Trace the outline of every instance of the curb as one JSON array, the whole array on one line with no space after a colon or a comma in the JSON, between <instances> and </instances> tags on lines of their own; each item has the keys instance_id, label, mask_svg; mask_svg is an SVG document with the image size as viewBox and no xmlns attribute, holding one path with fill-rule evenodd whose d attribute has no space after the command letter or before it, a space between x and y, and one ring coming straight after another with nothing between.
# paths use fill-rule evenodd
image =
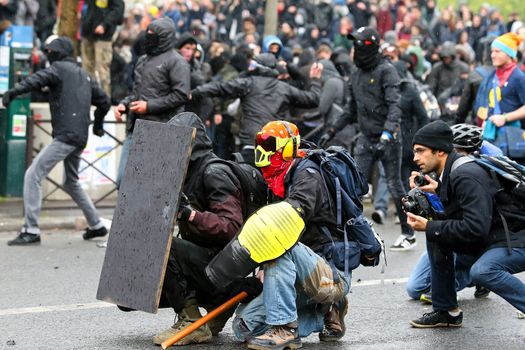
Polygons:
<instances>
[{"instance_id":1,"label":"curb","mask_svg":"<svg viewBox=\"0 0 525 350\"><path fill-rule=\"evenodd\" d=\"M60 219L56 219L40 220L39 226L42 231L57 229L72 229L76 230L75 225L75 218L69 218L67 219L64 218ZM0 222L0 234L15 231L19 231L24 223L23 219L14 219L12 220Z\"/></svg>"}]
</instances>

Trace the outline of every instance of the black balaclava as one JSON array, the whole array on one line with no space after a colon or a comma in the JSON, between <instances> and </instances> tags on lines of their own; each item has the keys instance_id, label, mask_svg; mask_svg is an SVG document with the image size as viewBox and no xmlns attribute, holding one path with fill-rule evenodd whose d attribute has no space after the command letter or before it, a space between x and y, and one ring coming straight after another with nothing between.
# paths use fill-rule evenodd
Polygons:
<instances>
[{"instance_id":1,"label":"black balaclava","mask_svg":"<svg viewBox=\"0 0 525 350\"><path fill-rule=\"evenodd\" d=\"M174 22L170 18L166 17L161 17L163 18L157 19L150 23L146 31L144 43L144 49L147 55L154 56L159 55L172 49L173 49L173 44L175 40L175 29Z\"/></svg>"},{"instance_id":2,"label":"black balaclava","mask_svg":"<svg viewBox=\"0 0 525 350\"><path fill-rule=\"evenodd\" d=\"M158 48L160 39L158 34L156 33L147 33L145 34L144 45L144 50L147 55L155 55Z\"/></svg>"},{"instance_id":3,"label":"black balaclava","mask_svg":"<svg viewBox=\"0 0 525 350\"><path fill-rule=\"evenodd\" d=\"M70 39L66 37L59 37L48 43L45 47L45 51L47 58L51 64L58 61L62 61L67 59L72 61L73 53L73 47L72 43Z\"/></svg>"},{"instance_id":4,"label":"black balaclava","mask_svg":"<svg viewBox=\"0 0 525 350\"><path fill-rule=\"evenodd\" d=\"M367 71L373 70L379 64L381 59L381 55L379 51L379 46L372 42L368 41L369 44L367 44L363 41L356 41L354 48L354 62L358 68Z\"/></svg>"}]
</instances>

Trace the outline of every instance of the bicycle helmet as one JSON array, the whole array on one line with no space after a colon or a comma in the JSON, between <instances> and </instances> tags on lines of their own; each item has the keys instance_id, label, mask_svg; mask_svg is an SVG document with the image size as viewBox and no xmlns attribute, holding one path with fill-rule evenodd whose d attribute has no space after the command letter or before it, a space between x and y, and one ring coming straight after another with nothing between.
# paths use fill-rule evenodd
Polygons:
<instances>
[{"instance_id":1,"label":"bicycle helmet","mask_svg":"<svg viewBox=\"0 0 525 350\"><path fill-rule=\"evenodd\" d=\"M468 151L475 151L479 149L482 143L482 128L470 124L462 123L460 124L456 124L451 127L453 134L453 146L459 148L464 149Z\"/></svg>"}]
</instances>

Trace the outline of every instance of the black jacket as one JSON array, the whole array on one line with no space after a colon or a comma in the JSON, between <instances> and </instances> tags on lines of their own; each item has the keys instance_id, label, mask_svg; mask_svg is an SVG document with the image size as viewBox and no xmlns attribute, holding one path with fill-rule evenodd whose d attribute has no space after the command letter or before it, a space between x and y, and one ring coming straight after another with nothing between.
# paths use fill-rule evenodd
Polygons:
<instances>
[{"instance_id":1,"label":"black jacket","mask_svg":"<svg viewBox=\"0 0 525 350\"><path fill-rule=\"evenodd\" d=\"M142 115L130 113L128 117L129 122L128 130L133 131L135 119L145 119L163 122L168 121L171 116L184 110L184 106L187 101L187 96L190 90L190 66L184 59L173 47L173 43L175 36L175 28L171 19L165 18L152 22L149 27L159 35L159 55L144 55L139 58L134 71L134 83L132 93L120 102L128 108L131 102L142 100L147 102L147 113Z\"/></svg>"},{"instance_id":2,"label":"black jacket","mask_svg":"<svg viewBox=\"0 0 525 350\"><path fill-rule=\"evenodd\" d=\"M315 169L303 167L299 169L296 169L302 160L297 159L288 173L285 178L285 201L289 203L295 208L301 208L302 216L305 223L305 231L299 240L316 252L320 252L324 243L330 242L329 238L322 233L320 227L325 226L332 232L336 232L337 223L335 209L330 204L330 195L320 173ZM333 235L335 241L338 237Z\"/></svg>"},{"instance_id":3,"label":"black jacket","mask_svg":"<svg viewBox=\"0 0 525 350\"><path fill-rule=\"evenodd\" d=\"M108 4L104 8L97 6L98 0L86 0L85 3L87 7L85 14L81 17L81 28L83 37L90 40L94 40L111 41L118 25L122 23L124 12L124 4L123 0L104 0L99 2ZM105 30L103 35L95 34L95 28L99 25L103 25Z\"/></svg>"},{"instance_id":4,"label":"black jacket","mask_svg":"<svg viewBox=\"0 0 525 350\"><path fill-rule=\"evenodd\" d=\"M426 236L427 240L450 246L456 252L476 255L488 248L499 247L506 247L505 233L502 222L493 203L493 198L499 187L491 178L487 172L474 162L471 162L461 165L451 172L453 162L461 156L454 151L448 157L442 177L442 182L438 190L439 196L444 206L446 219L442 220L429 221L426 230ZM516 222L510 221L511 232L511 242L514 247L525 247L525 224Z\"/></svg>"},{"instance_id":5,"label":"black jacket","mask_svg":"<svg viewBox=\"0 0 525 350\"><path fill-rule=\"evenodd\" d=\"M416 131L429 122L429 119L418 92L415 86L411 82L404 80L400 86L401 97L400 104L400 108L402 112L401 125L403 148L402 158L408 161L412 161L413 157L412 144L413 137Z\"/></svg>"},{"instance_id":6,"label":"black jacket","mask_svg":"<svg viewBox=\"0 0 525 350\"><path fill-rule=\"evenodd\" d=\"M52 120L53 138L68 144L84 148L88 139L88 130L90 122L90 106L94 104L97 108L94 114L95 120L101 122L111 107L110 100L96 82L90 78L86 71L77 65L72 58L73 49L69 40L64 38L58 38L47 46L63 54L62 59L53 63L50 67L39 71L29 76L12 89L15 96L35 90L39 90L46 86L49 87L49 101Z\"/></svg>"},{"instance_id":7,"label":"black jacket","mask_svg":"<svg viewBox=\"0 0 525 350\"><path fill-rule=\"evenodd\" d=\"M197 99L202 96L213 97L225 97L240 98L243 117L240 127L239 137L242 145L252 145L256 133L268 122L285 118L289 106L298 106L312 108L318 106L321 88L319 79L313 79L310 91L303 91L277 79L275 70L265 70L259 72L255 72L248 76L240 77L224 82L213 82L198 87L191 92L192 96Z\"/></svg>"},{"instance_id":8,"label":"black jacket","mask_svg":"<svg viewBox=\"0 0 525 350\"><path fill-rule=\"evenodd\" d=\"M375 138L380 136L383 131L387 131L392 134L400 132L401 109L400 108L400 93L399 89L400 79L396 70L392 64L385 59L382 59L378 66L370 71L365 71L354 66L351 73L351 84L349 85L350 101L345 114L334 122L333 127L336 130L341 130L346 124L358 121L360 131L366 136Z\"/></svg>"},{"instance_id":9,"label":"black jacket","mask_svg":"<svg viewBox=\"0 0 525 350\"><path fill-rule=\"evenodd\" d=\"M192 149L191 158L183 187L183 191L188 197L193 208L197 210L195 217L192 222L179 222L181 237L202 246L222 249L238 232L243 223L242 210L242 191L240 182L227 165L213 161L216 157L212 150L212 143L206 134L206 130L200 118L193 113L185 112L177 115L171 120L170 124L189 126L196 128L196 134Z\"/></svg>"}]
</instances>

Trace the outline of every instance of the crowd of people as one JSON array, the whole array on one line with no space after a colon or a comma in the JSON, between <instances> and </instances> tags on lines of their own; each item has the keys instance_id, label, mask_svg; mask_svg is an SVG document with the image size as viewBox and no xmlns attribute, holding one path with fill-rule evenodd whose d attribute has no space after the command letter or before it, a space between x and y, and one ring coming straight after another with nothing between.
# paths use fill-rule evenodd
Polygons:
<instances>
[{"instance_id":1,"label":"crowd of people","mask_svg":"<svg viewBox=\"0 0 525 350\"><path fill-rule=\"evenodd\" d=\"M233 240L249 218L243 210L243 188L229 167L218 161L239 152L244 162L260 169L279 214L306 227L299 243L275 260L264 264L257 277L239 282L236 286L250 293L249 302L238 310L234 323L235 336L253 349L300 348L302 337L317 331L321 341L336 341L344 335L351 276L336 269L320 245L326 226L336 241L343 239L334 225L335 210L326 199L331 197L318 170L300 166L305 154L302 141L310 141L309 148L339 145L350 150L367 181L376 172L373 221L383 224L392 197L401 233L390 250L411 250L417 243L415 231L426 231L427 251L411 276L408 294L432 302L434 311L410 322L415 327L461 326L463 315L456 301L456 289L476 285L479 297L493 291L524 312L524 283L512 275L525 269L524 219L513 217L503 235L501 215L493 201L499 185L473 162L456 163L462 158L450 124L477 126L477 147L483 138L497 143L498 131L504 126L525 128L525 76L522 59L525 27L515 12L505 22L498 9L483 5L475 12L465 4L438 9L434 0L374 1L322 1L278 1L278 33L264 36L265 1L166 1L161 4L134 4L126 12L123 0L81 2L78 50L84 70L74 66L74 44L67 38L45 37L52 32L35 24L35 34L42 41L35 46L35 58L47 59L52 66L39 71L3 95L6 107L15 96L49 86L55 140L28 170L25 183L26 224L10 245L40 244L38 221L40 181L60 159L68 162L71 194L89 219L84 239L107 235L93 207L78 187L78 153L86 143L89 104L97 105L95 135L103 134L101 112L107 112L111 98L116 120L126 120L127 132L117 182L122 178L137 118L196 128L196 137L184 186L188 201L180 206L177 218L182 238L173 241L162 293L163 302L177 313L175 324L152 339L158 345L201 317L199 307L212 308L209 300L223 301L229 296L213 288L204 273L211 260ZM439 182L432 178L422 189L440 196L445 215L434 221L404 210L402 200L413 186L417 170L439 173ZM205 342L221 331L229 315L197 330L176 345ZM72 105L64 75L66 69L79 71L78 89L82 88L91 99ZM29 1L6 0L0 3L0 20L23 25L15 17ZM82 136L73 140L58 137L71 126L68 114L83 121ZM499 150L524 163L525 154L509 154L509 144ZM64 103L71 109L56 108Z\"/></svg>"}]
</instances>

